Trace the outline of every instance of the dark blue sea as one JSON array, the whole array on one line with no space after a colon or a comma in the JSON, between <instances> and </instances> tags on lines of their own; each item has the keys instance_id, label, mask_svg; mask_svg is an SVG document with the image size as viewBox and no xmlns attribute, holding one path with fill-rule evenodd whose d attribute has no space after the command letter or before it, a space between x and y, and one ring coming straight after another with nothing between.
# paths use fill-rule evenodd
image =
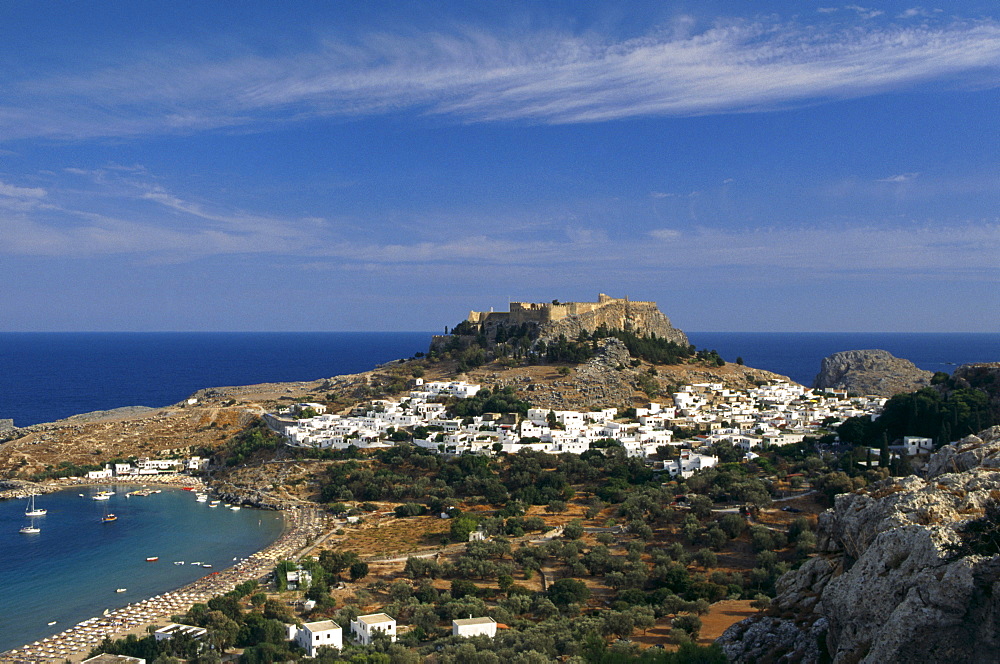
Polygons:
<instances>
[{"instance_id":1,"label":"dark blue sea","mask_svg":"<svg viewBox=\"0 0 1000 664\"><path fill-rule=\"evenodd\" d=\"M329 333L0 333L0 418L13 419L16 426L48 422L84 412L134 405L160 407L177 403L201 388L274 382L311 380L372 369L378 364L427 351L431 337L430 332L380 333L333 332Z\"/></svg>"},{"instance_id":2,"label":"dark blue sea","mask_svg":"<svg viewBox=\"0 0 1000 664\"><path fill-rule=\"evenodd\" d=\"M17 426L50 421L78 413L132 405L161 406L177 403L201 388L268 382L310 380L371 369L380 363L426 351L432 333L0 333L0 418L13 418ZM60 630L107 608L174 588L198 576L197 567L145 564L144 557L157 554L164 560L195 558L217 562L248 554L275 538L280 525L274 514L207 509L179 491L120 502L113 507L124 515L121 520L104 528L97 522L96 503L69 492L42 497L51 514L40 520L42 534L28 537L17 532L24 519L21 501L0 504L0 651ZM716 350L729 362L741 356L747 365L770 370L810 386L824 356L843 350L882 348L926 370L949 372L963 363L1000 361L1000 334L772 333L688 333L695 347ZM113 592L117 587L129 588L124 597ZM213 542L224 548L209 550Z\"/></svg>"},{"instance_id":3,"label":"dark blue sea","mask_svg":"<svg viewBox=\"0 0 1000 664\"><path fill-rule=\"evenodd\" d=\"M33 520L41 533L27 535L17 532L27 522L24 500L0 501L0 619L0 651L18 647L66 629L83 620L185 585L211 572L189 564L195 560L213 565L213 572L235 564L232 558L243 558L275 541L284 528L281 513L244 508L238 511L196 502L194 493L172 488L147 497L124 497L133 487L119 486L109 501L94 501L89 497L99 489L90 486L36 497L36 506L48 509L48 515ZM114 523L101 523L106 509L119 517ZM160 557L158 562L145 562L151 556ZM172 564L183 559L185 565Z\"/></svg>"},{"instance_id":4,"label":"dark blue sea","mask_svg":"<svg viewBox=\"0 0 1000 664\"><path fill-rule=\"evenodd\" d=\"M431 332L377 333L332 332L328 333L0 333L0 418L12 418L17 426L52 421L78 413L135 405L158 407L177 403L201 388L269 382L310 380L371 369L381 363L427 351ZM936 333L761 333L695 332L688 334L695 347L716 350L729 362L741 356L747 365L778 373L810 386L824 357L838 351L879 348L911 361L924 370L949 372L962 363L1000 361L1000 334Z\"/></svg>"}]
</instances>

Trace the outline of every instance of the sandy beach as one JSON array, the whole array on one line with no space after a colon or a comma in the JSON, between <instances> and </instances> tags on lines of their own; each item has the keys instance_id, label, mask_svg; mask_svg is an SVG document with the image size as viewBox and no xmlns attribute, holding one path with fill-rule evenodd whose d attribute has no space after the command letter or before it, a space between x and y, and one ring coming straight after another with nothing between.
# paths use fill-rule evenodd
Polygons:
<instances>
[{"instance_id":1,"label":"sandy beach","mask_svg":"<svg viewBox=\"0 0 1000 664\"><path fill-rule=\"evenodd\" d=\"M319 509L291 509L284 511L285 529L282 535L271 545L226 569L211 573L181 588L161 594L81 622L57 634L0 654L2 664L31 664L39 662L79 662L86 658L87 654L106 637L121 638L130 633L143 637L149 625L164 625L171 621L171 616L185 613L193 605L229 591L239 584L249 580L260 580L268 575L279 561L296 557L325 531L328 517Z\"/></svg>"}]
</instances>

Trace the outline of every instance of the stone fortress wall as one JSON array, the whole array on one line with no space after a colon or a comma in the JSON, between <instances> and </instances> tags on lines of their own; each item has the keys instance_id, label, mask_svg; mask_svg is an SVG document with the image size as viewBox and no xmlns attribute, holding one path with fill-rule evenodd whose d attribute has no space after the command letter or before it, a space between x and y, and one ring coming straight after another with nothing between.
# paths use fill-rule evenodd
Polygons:
<instances>
[{"instance_id":1,"label":"stone fortress wall","mask_svg":"<svg viewBox=\"0 0 1000 664\"><path fill-rule=\"evenodd\" d=\"M467 320L489 336L500 325L520 325L526 323L540 326L541 338L554 338L564 333L569 339L575 337L582 331L592 332L602 325L611 329L630 330L641 335L654 335L685 345L689 343L685 334L672 326L668 318L660 311L655 302L647 301L632 301L627 298L613 298L602 293L595 302L539 303L512 302L508 312L483 312L471 311Z\"/></svg>"}]
</instances>

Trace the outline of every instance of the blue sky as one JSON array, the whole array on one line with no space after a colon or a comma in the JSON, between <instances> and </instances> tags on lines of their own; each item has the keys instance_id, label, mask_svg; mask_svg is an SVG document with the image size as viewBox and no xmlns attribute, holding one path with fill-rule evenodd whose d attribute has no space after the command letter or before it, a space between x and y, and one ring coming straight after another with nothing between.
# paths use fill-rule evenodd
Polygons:
<instances>
[{"instance_id":1,"label":"blue sky","mask_svg":"<svg viewBox=\"0 0 1000 664\"><path fill-rule=\"evenodd\" d=\"M266 3L95 2L0 4L0 91L0 330L432 330L457 323L471 308L504 308L509 300L594 300L598 292L656 301L681 329L751 331L996 331L1000 323L1000 20L994 2L840 4L827 2L697 2Z\"/></svg>"}]
</instances>

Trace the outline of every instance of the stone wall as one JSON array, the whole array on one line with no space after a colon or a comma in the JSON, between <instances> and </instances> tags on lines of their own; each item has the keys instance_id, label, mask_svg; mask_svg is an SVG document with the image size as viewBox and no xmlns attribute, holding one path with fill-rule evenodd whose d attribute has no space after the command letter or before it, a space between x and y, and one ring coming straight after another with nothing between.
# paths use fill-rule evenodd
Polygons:
<instances>
[{"instance_id":1,"label":"stone wall","mask_svg":"<svg viewBox=\"0 0 1000 664\"><path fill-rule=\"evenodd\" d=\"M654 301L631 301L627 298L614 298L602 293L596 302L538 303L512 302L508 312L481 312L471 311L467 320L476 325L489 336L499 325L538 325L541 338L556 338L560 333L573 338L583 331L592 332L602 325L612 329L629 329L641 335L655 335L685 345L689 343L683 332L673 327L668 319L658 308Z\"/></svg>"},{"instance_id":2,"label":"stone wall","mask_svg":"<svg viewBox=\"0 0 1000 664\"><path fill-rule=\"evenodd\" d=\"M631 302L627 300L614 300L588 311L559 319L542 326L541 338L555 338L564 333L567 338L574 338L582 331L592 332L603 325L610 329L629 330L641 336L654 335L686 346L690 343L683 332L673 327L669 320L653 302Z\"/></svg>"}]
</instances>

